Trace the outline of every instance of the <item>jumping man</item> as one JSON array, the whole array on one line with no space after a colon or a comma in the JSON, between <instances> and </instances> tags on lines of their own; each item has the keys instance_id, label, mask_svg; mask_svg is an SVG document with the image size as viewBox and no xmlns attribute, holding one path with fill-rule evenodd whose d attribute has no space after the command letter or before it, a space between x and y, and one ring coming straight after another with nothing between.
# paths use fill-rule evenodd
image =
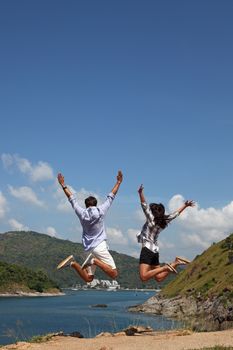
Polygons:
<instances>
[{"instance_id":1,"label":"jumping man","mask_svg":"<svg viewBox=\"0 0 233 350\"><path fill-rule=\"evenodd\" d=\"M115 263L108 249L106 241L107 240L104 222L104 218L114 199L123 180L123 176L121 171L118 171L117 180L113 188L107 197L104 203L98 206L97 205L97 200L95 197L91 196L85 199L85 204L86 208L82 208L78 203L76 198L65 184L64 176L60 173L57 175L58 181L67 197L80 221L83 230L82 237L82 241L86 255L86 259L82 265L75 261L74 256L70 255L57 266L57 270L67 266L73 267L82 279L87 282L91 282L94 278L96 266L100 267L107 275L113 279L117 278L118 272Z\"/></svg>"}]
</instances>

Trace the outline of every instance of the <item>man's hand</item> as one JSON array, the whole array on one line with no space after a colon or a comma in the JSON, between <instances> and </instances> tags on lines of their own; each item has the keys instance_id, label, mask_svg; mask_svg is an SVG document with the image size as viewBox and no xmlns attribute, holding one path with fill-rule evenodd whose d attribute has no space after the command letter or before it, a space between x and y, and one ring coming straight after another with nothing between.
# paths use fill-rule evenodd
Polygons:
<instances>
[{"instance_id":1,"label":"man's hand","mask_svg":"<svg viewBox=\"0 0 233 350\"><path fill-rule=\"evenodd\" d=\"M121 171L119 169L117 176L117 181L113 188L111 192L112 192L115 196L123 180L123 175Z\"/></svg>"},{"instance_id":2,"label":"man's hand","mask_svg":"<svg viewBox=\"0 0 233 350\"><path fill-rule=\"evenodd\" d=\"M195 206L195 202L192 200L186 200L185 202L185 206L188 207L194 207Z\"/></svg>"},{"instance_id":3,"label":"man's hand","mask_svg":"<svg viewBox=\"0 0 233 350\"><path fill-rule=\"evenodd\" d=\"M117 181L120 185L122 183L123 179L123 175L121 171L122 170L119 170L117 176Z\"/></svg>"},{"instance_id":4,"label":"man's hand","mask_svg":"<svg viewBox=\"0 0 233 350\"><path fill-rule=\"evenodd\" d=\"M65 182L64 177L60 172L57 176L58 181L61 186L64 187Z\"/></svg>"},{"instance_id":5,"label":"man's hand","mask_svg":"<svg viewBox=\"0 0 233 350\"><path fill-rule=\"evenodd\" d=\"M72 194L68 187L65 184L64 176L60 173L58 173L57 177L58 181L62 188L64 192L68 199L69 197L70 199L70 197Z\"/></svg>"}]
</instances>

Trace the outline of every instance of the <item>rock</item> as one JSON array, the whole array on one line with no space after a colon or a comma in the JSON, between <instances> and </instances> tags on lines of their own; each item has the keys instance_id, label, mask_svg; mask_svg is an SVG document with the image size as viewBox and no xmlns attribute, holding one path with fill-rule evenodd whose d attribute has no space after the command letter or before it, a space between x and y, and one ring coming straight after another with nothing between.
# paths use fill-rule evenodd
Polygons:
<instances>
[{"instance_id":1,"label":"rock","mask_svg":"<svg viewBox=\"0 0 233 350\"><path fill-rule=\"evenodd\" d=\"M81 332L75 331L69 334L68 335L68 336L80 338L84 338L84 336L80 333Z\"/></svg>"},{"instance_id":2,"label":"rock","mask_svg":"<svg viewBox=\"0 0 233 350\"><path fill-rule=\"evenodd\" d=\"M122 331L112 334L115 336L113 337L122 336L126 336L125 332L123 331Z\"/></svg>"},{"instance_id":3,"label":"rock","mask_svg":"<svg viewBox=\"0 0 233 350\"><path fill-rule=\"evenodd\" d=\"M195 300L191 298L187 299L179 296L174 298L168 299L155 296L151 298L146 302L144 304L129 308L129 311L153 313L157 315L163 315L167 317L171 317L178 318L184 315L185 314L188 316L195 314L195 313L197 309Z\"/></svg>"},{"instance_id":4,"label":"rock","mask_svg":"<svg viewBox=\"0 0 233 350\"><path fill-rule=\"evenodd\" d=\"M144 304L135 306L129 308L129 311L136 312L142 312L159 315L163 315L170 318L176 318L187 322L187 324L197 331L209 331L220 330L232 327L233 325L233 308L232 301L224 296L218 297L214 297L204 300L202 296L195 298L192 296L177 296L173 298L165 298L160 295L156 295L147 300Z\"/></svg>"},{"instance_id":5,"label":"rock","mask_svg":"<svg viewBox=\"0 0 233 350\"><path fill-rule=\"evenodd\" d=\"M96 338L103 337L111 337L114 335L108 332L101 332L100 334L96 335Z\"/></svg>"},{"instance_id":6,"label":"rock","mask_svg":"<svg viewBox=\"0 0 233 350\"><path fill-rule=\"evenodd\" d=\"M123 330L127 336L132 336L137 334L141 334L147 332L151 332L154 330L150 327L146 327L140 326L134 327L136 326L130 326Z\"/></svg>"},{"instance_id":7,"label":"rock","mask_svg":"<svg viewBox=\"0 0 233 350\"><path fill-rule=\"evenodd\" d=\"M106 308L107 306L107 304L95 304L97 305L93 305L90 307L97 308Z\"/></svg>"}]
</instances>

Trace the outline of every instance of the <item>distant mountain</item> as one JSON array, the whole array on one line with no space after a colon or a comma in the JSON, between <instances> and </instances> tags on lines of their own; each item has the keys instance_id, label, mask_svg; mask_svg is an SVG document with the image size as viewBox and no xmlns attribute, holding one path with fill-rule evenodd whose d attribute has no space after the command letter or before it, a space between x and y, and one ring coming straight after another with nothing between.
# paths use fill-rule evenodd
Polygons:
<instances>
[{"instance_id":1,"label":"distant mountain","mask_svg":"<svg viewBox=\"0 0 233 350\"><path fill-rule=\"evenodd\" d=\"M24 293L33 292L37 292L41 293L48 292L54 292L59 290L57 284L50 280L44 272L40 270L34 271L25 267L20 266L3 262L0 262L0 293L5 293L26 292Z\"/></svg>"},{"instance_id":2,"label":"distant mountain","mask_svg":"<svg viewBox=\"0 0 233 350\"><path fill-rule=\"evenodd\" d=\"M82 263L84 260L84 251L82 245L79 243L75 243L68 240L57 239L41 233L20 231L13 232L0 233L0 261L27 267L34 270L38 270L39 269L46 272L50 278L54 281L61 287L68 287L78 283L84 284L84 283L75 272L73 269L67 268L57 271L56 267L59 262L70 254L74 255L78 262ZM129 288L157 288L158 286L154 280L147 283L142 283L140 280L138 270L138 259L127 255L111 251L111 253L116 263L119 273L118 282L122 287ZM96 271L96 278L103 279L108 279L104 273L98 269ZM170 278L174 278L172 274Z\"/></svg>"}]
</instances>

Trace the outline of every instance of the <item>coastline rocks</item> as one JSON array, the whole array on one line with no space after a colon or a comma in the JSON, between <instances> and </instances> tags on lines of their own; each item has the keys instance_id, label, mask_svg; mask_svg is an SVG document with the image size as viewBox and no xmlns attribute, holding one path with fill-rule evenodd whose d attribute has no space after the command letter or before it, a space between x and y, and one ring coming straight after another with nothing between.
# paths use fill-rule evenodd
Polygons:
<instances>
[{"instance_id":1,"label":"coastline rocks","mask_svg":"<svg viewBox=\"0 0 233 350\"><path fill-rule=\"evenodd\" d=\"M80 338L84 338L84 337L80 332L76 331L73 332L67 335L68 336Z\"/></svg>"},{"instance_id":2,"label":"coastline rocks","mask_svg":"<svg viewBox=\"0 0 233 350\"><path fill-rule=\"evenodd\" d=\"M146 334L153 332L153 329L151 327L147 326L148 327L140 326L130 326L125 329L122 331L126 334L124 335L130 336Z\"/></svg>"},{"instance_id":3,"label":"coastline rocks","mask_svg":"<svg viewBox=\"0 0 233 350\"><path fill-rule=\"evenodd\" d=\"M153 296L143 304L132 307L129 308L129 311L138 312L152 313L158 315L163 315L167 317L177 318L181 318L185 315L190 316L194 315L197 311L197 305L194 298L189 298L189 299L179 296L169 299L165 299L158 296Z\"/></svg>"},{"instance_id":4,"label":"coastline rocks","mask_svg":"<svg viewBox=\"0 0 233 350\"><path fill-rule=\"evenodd\" d=\"M160 295L156 295L147 300L144 304L131 307L128 310L132 312L143 312L158 315L162 315L169 318L175 318L183 321L197 331L202 331L221 330L229 328L233 326L233 306L230 300L223 299L220 297L214 297L210 299L203 300L192 297L181 296L177 296L173 298L164 298Z\"/></svg>"},{"instance_id":5,"label":"coastline rocks","mask_svg":"<svg viewBox=\"0 0 233 350\"><path fill-rule=\"evenodd\" d=\"M153 330L151 327L147 326L148 327L140 326L130 326L126 328L119 332L114 333L104 332L101 333L97 335L96 334L96 338L103 337L109 337L126 336L136 336L146 334L150 334L154 331Z\"/></svg>"},{"instance_id":6,"label":"coastline rocks","mask_svg":"<svg viewBox=\"0 0 233 350\"><path fill-rule=\"evenodd\" d=\"M103 332L99 333L97 336L96 334L96 338L105 337L111 337L114 335L112 333L108 332Z\"/></svg>"}]
</instances>

